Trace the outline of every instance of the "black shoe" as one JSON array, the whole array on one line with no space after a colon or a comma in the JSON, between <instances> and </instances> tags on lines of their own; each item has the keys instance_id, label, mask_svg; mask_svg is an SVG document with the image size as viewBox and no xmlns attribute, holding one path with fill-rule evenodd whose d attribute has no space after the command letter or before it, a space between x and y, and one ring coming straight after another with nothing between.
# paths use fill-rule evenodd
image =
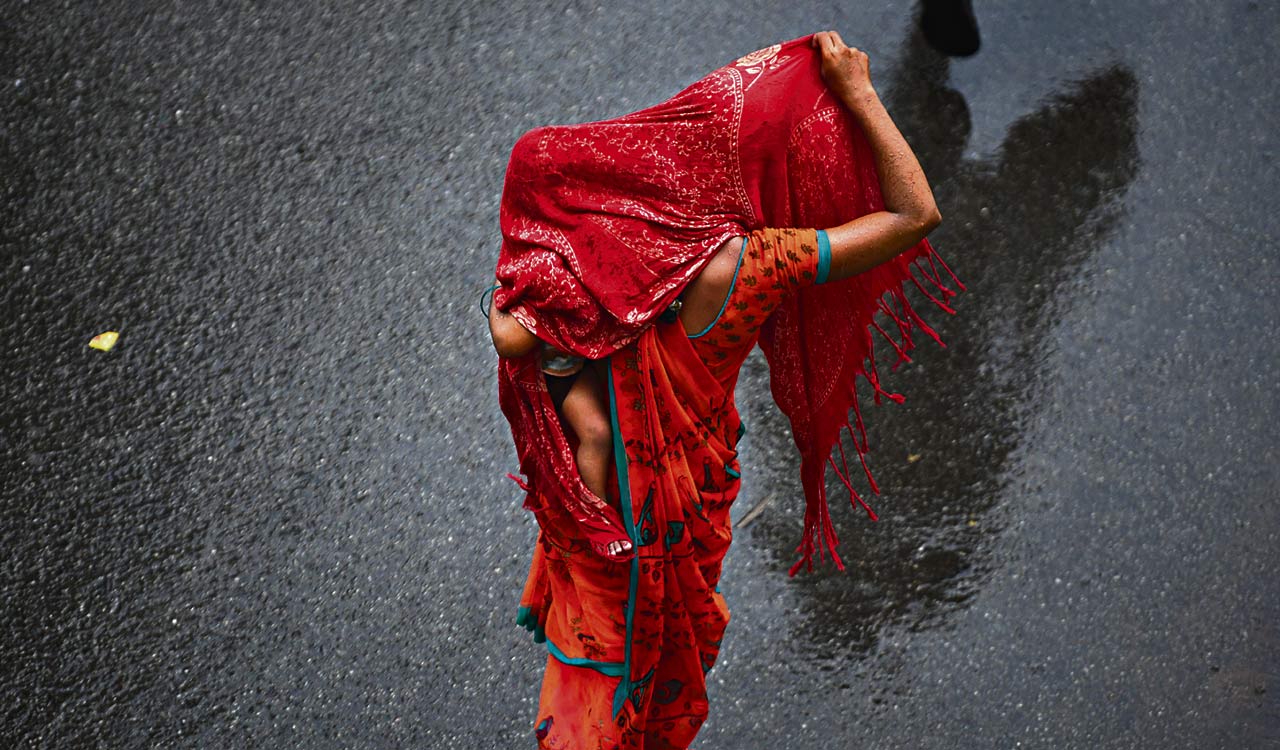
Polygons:
<instances>
[{"instance_id":1,"label":"black shoe","mask_svg":"<svg viewBox=\"0 0 1280 750\"><path fill-rule=\"evenodd\" d=\"M923 10L920 22L922 32L929 45L942 54L950 56L965 57L975 54L980 49L980 38L976 19L973 13L971 0L923 0Z\"/></svg>"}]
</instances>

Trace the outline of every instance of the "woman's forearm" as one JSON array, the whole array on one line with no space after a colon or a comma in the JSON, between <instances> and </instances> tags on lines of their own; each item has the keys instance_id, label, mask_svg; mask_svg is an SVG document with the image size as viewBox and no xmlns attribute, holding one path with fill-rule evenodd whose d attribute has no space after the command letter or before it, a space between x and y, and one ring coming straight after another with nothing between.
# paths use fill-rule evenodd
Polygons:
<instances>
[{"instance_id":1,"label":"woman's forearm","mask_svg":"<svg viewBox=\"0 0 1280 750\"><path fill-rule=\"evenodd\" d=\"M832 253L827 280L844 279L879 265L920 242L941 220L932 192L916 157L888 114L871 84L868 59L865 53L847 46L836 32L817 32L811 44L821 52L822 77L834 94L854 116L867 138L872 151L886 209L862 216L837 227L826 229Z\"/></svg>"},{"instance_id":2,"label":"woman's forearm","mask_svg":"<svg viewBox=\"0 0 1280 750\"><path fill-rule=\"evenodd\" d=\"M840 94L842 102L862 127L874 155L886 211L915 220L925 227L924 233L936 226L941 218L925 175L914 153L896 126L873 88L866 86L860 90Z\"/></svg>"},{"instance_id":3,"label":"woman's forearm","mask_svg":"<svg viewBox=\"0 0 1280 750\"><path fill-rule=\"evenodd\" d=\"M868 87L865 92L841 94L840 98L862 126L874 155L885 208L827 230L832 254L828 280L840 280L854 276L889 260L914 246L939 224L941 217L924 174L914 154L894 124L873 90Z\"/></svg>"}]
</instances>

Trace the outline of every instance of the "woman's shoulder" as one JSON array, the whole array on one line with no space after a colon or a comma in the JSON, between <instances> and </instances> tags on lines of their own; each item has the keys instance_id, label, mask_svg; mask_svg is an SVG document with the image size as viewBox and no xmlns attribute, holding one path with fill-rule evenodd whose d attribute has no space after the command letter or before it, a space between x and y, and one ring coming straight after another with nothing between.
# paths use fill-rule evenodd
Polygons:
<instances>
[{"instance_id":1,"label":"woman's shoulder","mask_svg":"<svg viewBox=\"0 0 1280 750\"><path fill-rule=\"evenodd\" d=\"M699 273L689 284L682 295L681 319L689 331L701 330L714 319L731 289L741 258L744 236L735 236L725 241Z\"/></svg>"},{"instance_id":2,"label":"woman's shoulder","mask_svg":"<svg viewBox=\"0 0 1280 750\"><path fill-rule=\"evenodd\" d=\"M709 286L716 287L718 291L727 291L732 282L741 257L745 236L736 236L728 239L718 248L711 260L699 275L697 281L702 281Z\"/></svg>"}]
</instances>

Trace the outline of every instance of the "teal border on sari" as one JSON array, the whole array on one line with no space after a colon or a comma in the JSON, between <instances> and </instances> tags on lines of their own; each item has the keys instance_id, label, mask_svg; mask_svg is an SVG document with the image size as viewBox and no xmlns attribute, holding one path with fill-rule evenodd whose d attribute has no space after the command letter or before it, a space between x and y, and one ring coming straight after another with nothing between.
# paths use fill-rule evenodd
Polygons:
<instances>
[{"instance_id":1,"label":"teal border on sari","mask_svg":"<svg viewBox=\"0 0 1280 750\"><path fill-rule=\"evenodd\" d=\"M516 620L516 625L524 628L532 633L534 643L543 643L547 641L545 630L532 614L531 609L523 606L518 608Z\"/></svg>"},{"instance_id":2,"label":"teal border on sari","mask_svg":"<svg viewBox=\"0 0 1280 750\"><path fill-rule=\"evenodd\" d=\"M610 355L607 359L609 402L615 464L618 476L618 485L624 525L634 553L630 565L630 575L628 597L625 613L625 638L623 672L613 698L612 715L615 719L620 713L631 691L633 622L638 588L640 547L636 538L627 467L628 463L618 417L618 410L613 362L614 356Z\"/></svg>"},{"instance_id":3,"label":"teal border on sari","mask_svg":"<svg viewBox=\"0 0 1280 750\"><path fill-rule=\"evenodd\" d=\"M562 650L546 637L545 630L532 614L531 609L527 607L519 607L516 620L516 624L532 632L534 643L544 643L552 656L562 663L571 666L590 668L608 676L621 677L624 672L624 664L620 662L607 662L585 658L567 656Z\"/></svg>"},{"instance_id":4,"label":"teal border on sari","mask_svg":"<svg viewBox=\"0 0 1280 750\"><path fill-rule=\"evenodd\" d=\"M567 665L591 668L608 676L620 677L624 676L625 664L616 662L603 662L585 658L574 658L566 656L554 643L548 640L547 646L551 654L559 661Z\"/></svg>"},{"instance_id":5,"label":"teal border on sari","mask_svg":"<svg viewBox=\"0 0 1280 750\"><path fill-rule=\"evenodd\" d=\"M826 282L830 273L831 257L832 253L829 238L825 230L817 230L818 252L819 256L815 284L822 284Z\"/></svg>"}]
</instances>

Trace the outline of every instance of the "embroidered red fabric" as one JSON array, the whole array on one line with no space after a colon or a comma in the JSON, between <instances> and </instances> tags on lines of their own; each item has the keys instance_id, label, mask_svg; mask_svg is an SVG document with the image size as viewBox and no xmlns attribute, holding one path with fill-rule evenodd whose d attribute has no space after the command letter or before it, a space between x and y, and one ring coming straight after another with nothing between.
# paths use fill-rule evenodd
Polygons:
<instances>
[{"instance_id":1,"label":"embroidered red fabric","mask_svg":"<svg viewBox=\"0 0 1280 750\"><path fill-rule=\"evenodd\" d=\"M502 238L495 303L551 345L591 358L603 357L632 341L663 312L726 239L765 227L832 227L884 207L873 157L863 132L821 81L820 59L807 36L752 53L707 75L661 104L611 120L534 129L517 141L508 167L500 211ZM790 572L812 565L815 552L843 569L828 511L824 479L829 464L873 521L877 516L853 488L840 438L841 428L849 429L860 460L868 449L855 383L861 374L879 398L903 399L882 389L873 353L872 330L884 337L900 362L909 359L915 329L939 340L908 302L903 285L909 281L942 309L962 285L926 240L892 260L851 279L803 289L773 314L759 341L770 364L772 396L789 419L800 454L806 509L799 560ZM583 486L549 400L520 397L544 387L535 367L522 360L504 360L500 368L500 401L511 424L522 471L544 500L564 505L598 552L626 537L618 512Z\"/></svg>"}]
</instances>

